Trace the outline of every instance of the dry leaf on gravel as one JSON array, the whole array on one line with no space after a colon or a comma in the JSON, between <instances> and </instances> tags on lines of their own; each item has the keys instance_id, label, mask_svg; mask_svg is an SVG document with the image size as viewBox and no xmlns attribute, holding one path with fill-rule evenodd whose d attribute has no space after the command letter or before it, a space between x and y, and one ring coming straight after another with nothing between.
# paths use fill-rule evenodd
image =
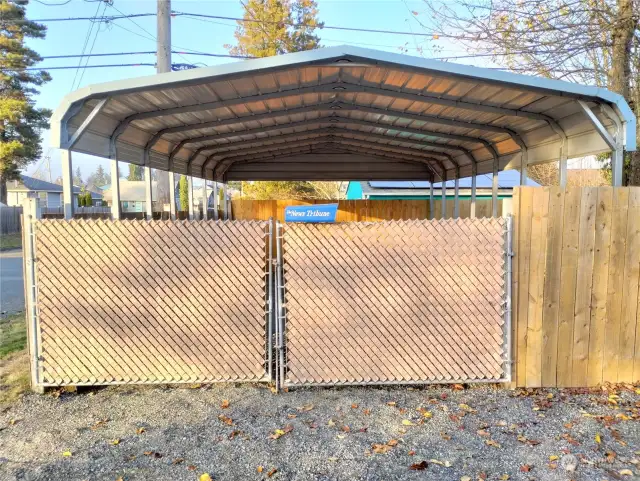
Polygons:
<instances>
[{"instance_id":1,"label":"dry leaf on gravel","mask_svg":"<svg viewBox=\"0 0 640 481\"><path fill-rule=\"evenodd\" d=\"M207 473L204 473L199 476L199 481L212 481L212 480L211 476Z\"/></svg>"},{"instance_id":2,"label":"dry leaf on gravel","mask_svg":"<svg viewBox=\"0 0 640 481\"><path fill-rule=\"evenodd\" d=\"M411 426L416 425L413 422L407 419L403 419L405 420L402 420L402 425L409 426Z\"/></svg>"},{"instance_id":3,"label":"dry leaf on gravel","mask_svg":"<svg viewBox=\"0 0 640 481\"><path fill-rule=\"evenodd\" d=\"M272 468L267 474L268 477L272 477L277 471L277 468Z\"/></svg>"},{"instance_id":4,"label":"dry leaf on gravel","mask_svg":"<svg viewBox=\"0 0 640 481\"><path fill-rule=\"evenodd\" d=\"M184 458L175 458L171 463L172 465L176 465L180 464L184 462Z\"/></svg>"},{"instance_id":5,"label":"dry leaf on gravel","mask_svg":"<svg viewBox=\"0 0 640 481\"><path fill-rule=\"evenodd\" d=\"M256 470L257 470L258 473L262 473L264 469L263 466L258 466Z\"/></svg>"},{"instance_id":6,"label":"dry leaf on gravel","mask_svg":"<svg viewBox=\"0 0 640 481\"><path fill-rule=\"evenodd\" d=\"M220 406L223 409L225 409L229 407L230 406L230 402L227 400L223 400Z\"/></svg>"},{"instance_id":7,"label":"dry leaf on gravel","mask_svg":"<svg viewBox=\"0 0 640 481\"><path fill-rule=\"evenodd\" d=\"M519 468L521 472L529 472L531 471L533 467L532 466L528 464L523 464L525 465L520 466L520 468Z\"/></svg>"},{"instance_id":8,"label":"dry leaf on gravel","mask_svg":"<svg viewBox=\"0 0 640 481\"><path fill-rule=\"evenodd\" d=\"M314 405L312 404L307 404L305 405L297 408L299 412L306 412L311 411L314 407Z\"/></svg>"},{"instance_id":9,"label":"dry leaf on gravel","mask_svg":"<svg viewBox=\"0 0 640 481\"><path fill-rule=\"evenodd\" d=\"M621 469L623 470L619 470L618 473L619 474L622 476L632 476L635 474L629 469Z\"/></svg>"},{"instance_id":10,"label":"dry leaf on gravel","mask_svg":"<svg viewBox=\"0 0 640 481\"><path fill-rule=\"evenodd\" d=\"M63 457L70 457L72 456L72 452L70 451L64 451L62 454Z\"/></svg>"},{"instance_id":11,"label":"dry leaf on gravel","mask_svg":"<svg viewBox=\"0 0 640 481\"><path fill-rule=\"evenodd\" d=\"M136 430L136 434L140 435L146 432L146 429L143 427L138 427Z\"/></svg>"},{"instance_id":12,"label":"dry leaf on gravel","mask_svg":"<svg viewBox=\"0 0 640 481\"><path fill-rule=\"evenodd\" d=\"M411 465L410 465L409 469L419 471L424 470L428 467L428 463L426 461L422 461L419 463L415 463Z\"/></svg>"},{"instance_id":13,"label":"dry leaf on gravel","mask_svg":"<svg viewBox=\"0 0 640 481\"><path fill-rule=\"evenodd\" d=\"M440 433L441 438L446 441L451 440L451 436L447 433L442 431Z\"/></svg>"},{"instance_id":14,"label":"dry leaf on gravel","mask_svg":"<svg viewBox=\"0 0 640 481\"><path fill-rule=\"evenodd\" d=\"M228 417L221 414L221 415L218 416L218 419L224 423L230 426L233 426L234 424L232 419Z\"/></svg>"},{"instance_id":15,"label":"dry leaf on gravel","mask_svg":"<svg viewBox=\"0 0 640 481\"><path fill-rule=\"evenodd\" d=\"M109 443L110 445L115 446L119 444L120 444L120 439L116 439L118 438L111 440Z\"/></svg>"},{"instance_id":16,"label":"dry leaf on gravel","mask_svg":"<svg viewBox=\"0 0 640 481\"><path fill-rule=\"evenodd\" d=\"M290 425L286 425L283 429L276 429L269 437L269 438L274 439L278 439L293 430L293 426L289 424Z\"/></svg>"},{"instance_id":17,"label":"dry leaf on gravel","mask_svg":"<svg viewBox=\"0 0 640 481\"><path fill-rule=\"evenodd\" d=\"M493 440L489 439L490 440L486 440L485 443L486 445L498 448L502 447L501 446L499 443Z\"/></svg>"}]
</instances>

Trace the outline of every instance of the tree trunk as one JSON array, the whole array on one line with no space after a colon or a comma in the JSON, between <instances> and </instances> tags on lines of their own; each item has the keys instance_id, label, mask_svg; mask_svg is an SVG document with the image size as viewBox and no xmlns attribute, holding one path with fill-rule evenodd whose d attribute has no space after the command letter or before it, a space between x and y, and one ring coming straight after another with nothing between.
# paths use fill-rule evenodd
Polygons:
<instances>
[{"instance_id":1,"label":"tree trunk","mask_svg":"<svg viewBox=\"0 0 640 481\"><path fill-rule=\"evenodd\" d=\"M617 13L614 19L611 36L612 36L612 67L609 76L609 89L623 96L631 104L633 104L630 97L631 63L631 55L632 43L636 25L633 8L634 0L617 0ZM627 177L627 185L640 185L640 156L636 153L632 153L631 158L631 163Z\"/></svg>"},{"instance_id":2,"label":"tree trunk","mask_svg":"<svg viewBox=\"0 0 640 481\"><path fill-rule=\"evenodd\" d=\"M7 204L7 196L8 198L7 189L7 180L6 176L1 173L0 174L0 203Z\"/></svg>"}]
</instances>

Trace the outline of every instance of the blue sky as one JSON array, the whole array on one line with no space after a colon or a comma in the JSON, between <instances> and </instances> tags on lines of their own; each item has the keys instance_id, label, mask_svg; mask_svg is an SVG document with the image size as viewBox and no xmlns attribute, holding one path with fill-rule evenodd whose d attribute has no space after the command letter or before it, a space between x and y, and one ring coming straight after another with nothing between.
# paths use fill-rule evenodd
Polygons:
<instances>
[{"instance_id":1,"label":"blue sky","mask_svg":"<svg viewBox=\"0 0 640 481\"><path fill-rule=\"evenodd\" d=\"M320 19L327 25L418 32L423 31L411 12L422 14L425 5L420 1L361 0L353 1L319 0ZM446 40L417 36L323 30L320 34L323 46L348 44L396 52L406 46L410 55L421 55L417 49L422 48L424 56L448 56L464 53ZM93 53L104 53L142 51L155 51L156 17L143 17L130 20L118 20L112 25L101 24L94 44L95 26L87 48L93 44ZM176 51L188 49L211 53L227 54L224 44L234 43L235 22L175 17L172 21L172 42ZM119 68L90 68L83 70L51 70L53 80L42 88L37 100L39 106L54 109L65 95L75 88L94 83L154 74L155 67L123 67ZM29 41L30 45L43 56L81 53L91 22L87 21L45 22L49 31L45 40ZM34 19L87 16L92 18L98 10L101 15L105 5L101 2L74 0L63 6L46 6L32 0L27 9L28 17ZM173 0L171 9L175 11L235 17L243 16L240 1L187 1ZM113 15L156 12L156 0L114 0L114 7L106 6L105 15ZM89 65L124 63L155 63L154 54L117 57L94 57L89 60ZM74 154L74 169L79 166L85 179L100 163L107 169L109 161L81 154ZM185 55L174 55L173 62L214 65L238 60ZM60 158L57 149L49 149L49 137L47 131L43 136L44 153L51 156L52 178L60 175ZM78 65L80 59L44 59L42 67ZM25 170L32 174L40 164L34 163ZM60 3L62 0L42 0L48 3ZM472 63L468 58L463 63Z\"/></svg>"}]
</instances>

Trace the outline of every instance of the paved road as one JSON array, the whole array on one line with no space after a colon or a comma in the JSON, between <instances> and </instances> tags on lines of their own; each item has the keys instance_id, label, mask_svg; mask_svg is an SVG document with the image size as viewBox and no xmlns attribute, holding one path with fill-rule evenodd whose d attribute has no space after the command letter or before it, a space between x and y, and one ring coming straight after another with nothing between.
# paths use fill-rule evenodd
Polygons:
<instances>
[{"instance_id":1,"label":"paved road","mask_svg":"<svg viewBox=\"0 0 640 481\"><path fill-rule=\"evenodd\" d=\"M23 266L22 263L22 250L14 250L6 252L0 252L0 312L5 313L11 313L24 310Z\"/></svg>"}]
</instances>

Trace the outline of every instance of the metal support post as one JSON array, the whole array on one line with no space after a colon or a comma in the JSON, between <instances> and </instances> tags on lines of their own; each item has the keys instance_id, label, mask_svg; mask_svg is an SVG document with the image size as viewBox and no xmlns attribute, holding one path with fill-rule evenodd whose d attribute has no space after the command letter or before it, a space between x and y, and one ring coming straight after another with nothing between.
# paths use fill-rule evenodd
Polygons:
<instances>
[{"instance_id":1,"label":"metal support post","mask_svg":"<svg viewBox=\"0 0 640 481\"><path fill-rule=\"evenodd\" d=\"M188 204L189 202L188 211L188 216L189 220L193 220L195 219L194 212L194 205L193 184L193 180L192 176L187 176L188 188Z\"/></svg>"},{"instance_id":2,"label":"metal support post","mask_svg":"<svg viewBox=\"0 0 640 481\"><path fill-rule=\"evenodd\" d=\"M506 264L505 269L505 295L504 316L505 322L504 326L505 332L505 362L504 375L506 382L511 382L512 378L512 316L512 260L514 255L512 247L513 239L513 217L509 214L506 218L506 239L505 260Z\"/></svg>"},{"instance_id":3,"label":"metal support post","mask_svg":"<svg viewBox=\"0 0 640 481\"><path fill-rule=\"evenodd\" d=\"M63 189L63 195L64 217L66 219L70 219L73 217L74 207L73 182L72 157L70 150L62 149L61 152L62 177Z\"/></svg>"},{"instance_id":4,"label":"metal support post","mask_svg":"<svg viewBox=\"0 0 640 481\"><path fill-rule=\"evenodd\" d=\"M274 265L273 250L274 235L273 228L273 218L269 218L268 237L267 241L268 243L268 329L267 333L268 345L268 375L270 380L274 381L273 364L273 346L272 344L274 332L274 322L273 324L275 302L274 301L274 286L273 271L275 267Z\"/></svg>"},{"instance_id":5,"label":"metal support post","mask_svg":"<svg viewBox=\"0 0 640 481\"><path fill-rule=\"evenodd\" d=\"M229 219L228 198L228 188L226 183L224 183L223 186L223 217L224 221Z\"/></svg>"},{"instance_id":6,"label":"metal support post","mask_svg":"<svg viewBox=\"0 0 640 481\"><path fill-rule=\"evenodd\" d=\"M202 205L202 220L208 220L208 204L207 187L207 183L206 179L203 178L202 193L203 198Z\"/></svg>"},{"instance_id":7,"label":"metal support post","mask_svg":"<svg viewBox=\"0 0 640 481\"><path fill-rule=\"evenodd\" d=\"M277 310L277 328L278 332L277 339L278 359L277 388L278 390L284 384L285 376L284 354L285 336L285 320L284 299L285 287L283 281L282 267L283 269L282 258L283 226L278 221L276 224L276 245L277 255L276 276L277 290L276 294Z\"/></svg>"},{"instance_id":8,"label":"metal support post","mask_svg":"<svg viewBox=\"0 0 640 481\"><path fill-rule=\"evenodd\" d=\"M473 163L472 166L471 189L470 213L470 218L476 218L476 203L477 181L477 163Z\"/></svg>"},{"instance_id":9,"label":"metal support post","mask_svg":"<svg viewBox=\"0 0 640 481\"><path fill-rule=\"evenodd\" d=\"M441 219L445 219L446 217L446 190L447 174L446 170L443 170L442 174L441 193L441 200L442 208Z\"/></svg>"},{"instance_id":10,"label":"metal support post","mask_svg":"<svg viewBox=\"0 0 640 481\"><path fill-rule=\"evenodd\" d=\"M457 165L456 168L456 177L454 183L454 213L453 217L457 219L458 217L459 219L459 187L460 169Z\"/></svg>"},{"instance_id":11,"label":"metal support post","mask_svg":"<svg viewBox=\"0 0 640 481\"><path fill-rule=\"evenodd\" d=\"M153 220L152 187L152 181L151 168L145 165L144 171L145 193L145 200L146 220Z\"/></svg>"},{"instance_id":12,"label":"metal support post","mask_svg":"<svg viewBox=\"0 0 640 481\"><path fill-rule=\"evenodd\" d=\"M435 176L433 175L432 175L430 180L429 197L430 201L429 206L429 219L432 220L435 218L435 213L434 192L434 187L433 185L435 180Z\"/></svg>"},{"instance_id":13,"label":"metal support post","mask_svg":"<svg viewBox=\"0 0 640 481\"><path fill-rule=\"evenodd\" d=\"M214 220L219 220L219 196L218 183L214 180L213 187L213 191L212 195L213 199L213 209L214 211L213 216Z\"/></svg>"},{"instance_id":14,"label":"metal support post","mask_svg":"<svg viewBox=\"0 0 640 481\"><path fill-rule=\"evenodd\" d=\"M169 178L169 192L170 214L170 219L175 221L177 217L176 214L176 193L175 176L175 172L169 172L168 176Z\"/></svg>"},{"instance_id":15,"label":"metal support post","mask_svg":"<svg viewBox=\"0 0 640 481\"><path fill-rule=\"evenodd\" d=\"M119 182L119 164L117 158L113 157L111 160L111 186L112 202L111 209L112 219L116 220L120 219L121 215L120 189Z\"/></svg>"},{"instance_id":16,"label":"metal support post","mask_svg":"<svg viewBox=\"0 0 640 481\"><path fill-rule=\"evenodd\" d=\"M498 215L498 170L499 168L497 159L494 159L493 165L492 182L492 217L497 217Z\"/></svg>"}]
</instances>

